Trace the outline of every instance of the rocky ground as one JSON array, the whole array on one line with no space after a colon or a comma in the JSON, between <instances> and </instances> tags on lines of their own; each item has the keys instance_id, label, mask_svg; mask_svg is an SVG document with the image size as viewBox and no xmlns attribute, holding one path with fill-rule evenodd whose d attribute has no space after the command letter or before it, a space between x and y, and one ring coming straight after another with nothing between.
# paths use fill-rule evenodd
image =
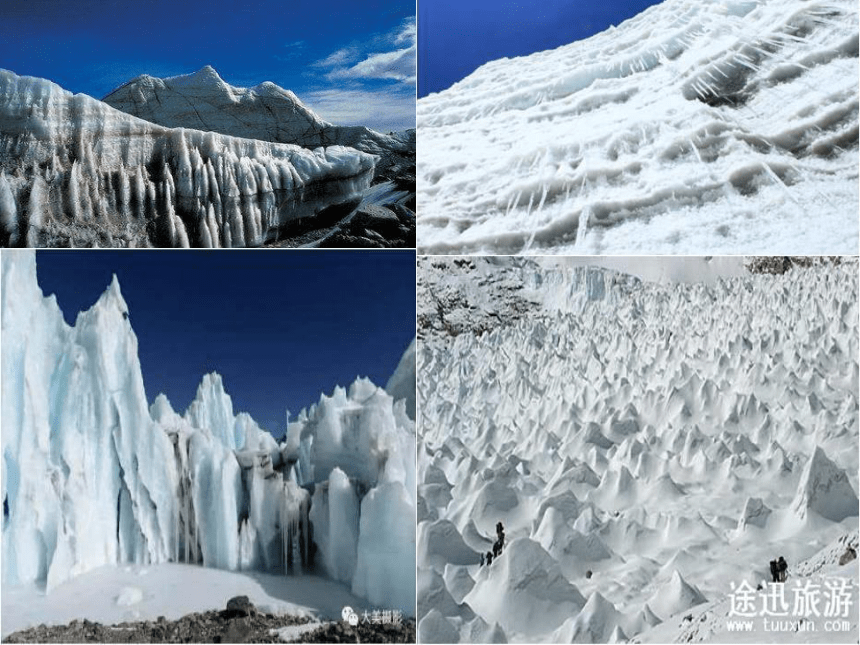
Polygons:
<instances>
[{"instance_id":1,"label":"rocky ground","mask_svg":"<svg viewBox=\"0 0 860 645\"><path fill-rule=\"evenodd\" d=\"M282 239L267 243L265 247L292 248L306 246L315 246L321 248L414 248L416 244L416 217L415 148L413 139L410 147L383 156L373 181L373 185L390 182L393 189L401 194L381 203L362 203L358 208L337 206L292 228Z\"/></svg>"},{"instance_id":2,"label":"rocky ground","mask_svg":"<svg viewBox=\"0 0 860 645\"><path fill-rule=\"evenodd\" d=\"M340 224L336 230L318 245L326 248L358 247L377 248L415 248L415 213L400 203L380 205L369 204L361 207L349 221Z\"/></svg>"},{"instance_id":3,"label":"rocky ground","mask_svg":"<svg viewBox=\"0 0 860 645\"><path fill-rule=\"evenodd\" d=\"M16 632L4 639L3 643L79 643L90 642L113 643L279 643L278 634L271 631L287 626L311 622L306 618L261 614L230 617L227 611L210 611L186 615L177 621L167 620L162 617L155 621L126 622L116 625L104 625L84 620L60 626L40 626ZM380 624L360 624L353 627L342 621L327 623L315 631L302 634L295 642L330 643L416 643L416 627L414 619L407 619L397 626Z\"/></svg>"}]
</instances>

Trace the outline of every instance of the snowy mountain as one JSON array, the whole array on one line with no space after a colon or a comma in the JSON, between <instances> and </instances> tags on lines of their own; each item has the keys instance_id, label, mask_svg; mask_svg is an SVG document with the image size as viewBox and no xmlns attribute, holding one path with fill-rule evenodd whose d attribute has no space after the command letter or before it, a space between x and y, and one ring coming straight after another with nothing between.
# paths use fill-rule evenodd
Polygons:
<instances>
[{"instance_id":1,"label":"snowy mountain","mask_svg":"<svg viewBox=\"0 0 860 645\"><path fill-rule=\"evenodd\" d=\"M290 574L312 573L329 576L372 604L413 614L415 593L415 425L406 413L406 405L363 378L323 396L288 426L286 441L279 444L246 413L237 414L218 374L205 375L190 408L180 417L162 394L148 407L128 309L116 278L93 307L79 315L73 328L65 323L54 297L45 298L38 286L34 252L6 250L2 255L2 490L4 505L2 553L4 591L39 581L50 592L70 578L105 565L181 562L229 570L257 570Z\"/></svg>"},{"instance_id":2,"label":"snowy mountain","mask_svg":"<svg viewBox=\"0 0 860 645\"><path fill-rule=\"evenodd\" d=\"M162 127L124 113L83 94L72 95L51 82L0 70L0 242L8 246L257 246L299 231L311 218L326 219L345 214L359 202L374 176L375 156L338 145L311 150L297 146L228 136L210 132Z\"/></svg>"},{"instance_id":3,"label":"snowy mountain","mask_svg":"<svg viewBox=\"0 0 860 645\"><path fill-rule=\"evenodd\" d=\"M307 148L336 145L350 147L379 156L396 151L405 151L408 147L408 137L401 135L385 135L362 126L336 126L323 120L302 102L294 93L268 81L251 88L239 88L226 83L211 66L207 65L195 73L163 79L142 75L126 83L104 97L103 101L114 108L168 128L182 128L216 132L237 137L300 145Z\"/></svg>"},{"instance_id":4,"label":"snowy mountain","mask_svg":"<svg viewBox=\"0 0 860 645\"><path fill-rule=\"evenodd\" d=\"M418 100L417 109L421 161L418 178L419 248L428 253L688 254L785 253L858 253L858 11L856 2L789 0L666 0L634 18L584 41L524 57L491 61L445 91Z\"/></svg>"},{"instance_id":5,"label":"snowy mountain","mask_svg":"<svg viewBox=\"0 0 860 645\"><path fill-rule=\"evenodd\" d=\"M770 580L769 561L784 555L791 576L809 575L797 565L858 527L858 265L855 259L795 268L781 275L747 273L714 278L705 262L688 262L676 279L641 279L612 269L522 258L418 258L418 441L418 630L421 641L506 639L513 642L607 642L637 638L665 622L675 638L690 611L713 602L724 603L734 586ZM496 540L496 523L502 521L506 538L502 554L489 565L480 562ZM828 633L831 640L857 640L856 619L847 633ZM848 587L856 605L858 588L855 574ZM733 275L736 266L711 267ZM666 643L666 631L651 640ZM698 271L704 281L689 280Z\"/></svg>"}]
</instances>

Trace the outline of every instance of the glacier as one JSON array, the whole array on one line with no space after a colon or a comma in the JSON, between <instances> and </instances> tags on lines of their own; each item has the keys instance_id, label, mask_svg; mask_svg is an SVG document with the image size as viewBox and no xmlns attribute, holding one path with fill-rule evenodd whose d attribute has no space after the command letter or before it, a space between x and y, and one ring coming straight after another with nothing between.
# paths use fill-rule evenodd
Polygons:
<instances>
[{"instance_id":1,"label":"glacier","mask_svg":"<svg viewBox=\"0 0 860 645\"><path fill-rule=\"evenodd\" d=\"M205 375L185 415L177 414L164 394L148 404L128 309L116 277L91 309L79 314L73 326L66 324L54 296L44 297L38 285L34 251L6 249L2 255L2 493L4 504L2 551L4 589L36 582L50 592L73 577L105 565L183 563L229 570L325 575L346 585L373 605L414 615L415 583L415 422L407 415L406 403L365 379L357 379L348 390L339 387L299 414L280 444L246 413L236 413L219 374Z\"/></svg>"},{"instance_id":2,"label":"glacier","mask_svg":"<svg viewBox=\"0 0 860 645\"><path fill-rule=\"evenodd\" d=\"M0 70L0 242L5 246L108 246L231 247L256 246L298 234L312 222L342 217L358 204L374 175L377 156L339 145L309 148L182 128L168 128L131 116L83 94L71 94L49 81Z\"/></svg>"},{"instance_id":3,"label":"glacier","mask_svg":"<svg viewBox=\"0 0 860 645\"><path fill-rule=\"evenodd\" d=\"M697 641L735 642L725 625L732 586L770 581L768 562L783 554L789 563L789 583L823 585L826 576L846 579L852 606L844 633L828 632L814 615L821 642L857 642L858 561L837 562L857 537L860 349L857 258L803 260L781 275L760 273L754 259L665 258L662 272L640 258L615 259L613 269L553 257L419 257L417 274L418 546L418 637L420 642L668 642L694 634ZM505 547L489 567L480 560L493 546L498 521L504 523ZM759 616L748 640L767 640ZM829 552L825 572L809 566Z\"/></svg>"},{"instance_id":4,"label":"glacier","mask_svg":"<svg viewBox=\"0 0 860 645\"><path fill-rule=\"evenodd\" d=\"M798 254L858 253L858 8L851 0L666 0L635 17L590 38L549 51L487 63L449 89L418 99L418 250L428 254L487 253L598 255L791 253Z\"/></svg>"}]
</instances>

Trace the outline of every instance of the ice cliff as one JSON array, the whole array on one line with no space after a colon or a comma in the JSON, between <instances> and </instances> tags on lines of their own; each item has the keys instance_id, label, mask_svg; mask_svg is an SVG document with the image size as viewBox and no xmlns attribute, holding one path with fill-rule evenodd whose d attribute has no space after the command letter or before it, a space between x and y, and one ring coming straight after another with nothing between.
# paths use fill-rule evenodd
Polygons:
<instances>
[{"instance_id":1,"label":"ice cliff","mask_svg":"<svg viewBox=\"0 0 860 645\"><path fill-rule=\"evenodd\" d=\"M72 95L51 82L0 70L0 242L8 246L193 246L216 247L257 246L287 234L310 219L358 202L374 175L375 156L342 146L308 148L181 128L166 128L124 113L83 94Z\"/></svg>"},{"instance_id":2,"label":"ice cliff","mask_svg":"<svg viewBox=\"0 0 860 645\"><path fill-rule=\"evenodd\" d=\"M690 254L781 253L858 253L858 9L852 0L665 0L627 21L583 41L524 57L491 61L445 91L419 99L416 109L422 159L418 176L418 248L428 253Z\"/></svg>"},{"instance_id":3,"label":"ice cliff","mask_svg":"<svg viewBox=\"0 0 860 645\"><path fill-rule=\"evenodd\" d=\"M415 611L415 427L404 404L367 380L357 380L347 391L339 387L305 411L289 427L287 439L280 445L245 413L237 414L218 374L204 376L194 401L183 416L160 394L149 408L127 307L116 278L90 310L79 314L74 326L67 326L53 296L45 298L37 284L35 255L30 251L5 251L2 256L2 490L4 505L2 548L4 586L43 581L49 591L68 578L105 564L185 562L220 568L324 573L344 583L378 607Z\"/></svg>"}]
</instances>

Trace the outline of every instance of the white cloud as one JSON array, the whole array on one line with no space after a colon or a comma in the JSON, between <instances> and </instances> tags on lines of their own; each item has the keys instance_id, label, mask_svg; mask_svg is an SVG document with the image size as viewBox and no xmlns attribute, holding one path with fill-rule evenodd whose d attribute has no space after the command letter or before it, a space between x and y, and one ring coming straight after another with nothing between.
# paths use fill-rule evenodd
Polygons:
<instances>
[{"instance_id":1,"label":"white cloud","mask_svg":"<svg viewBox=\"0 0 860 645\"><path fill-rule=\"evenodd\" d=\"M327 121L339 125L364 125L380 132L397 131L415 127L415 100L414 91L410 88L394 91L390 88L385 90L371 91L359 89L331 89L307 92L301 97L304 103Z\"/></svg>"},{"instance_id":2,"label":"white cloud","mask_svg":"<svg viewBox=\"0 0 860 645\"><path fill-rule=\"evenodd\" d=\"M376 51L362 55L360 47L351 47L339 50L316 64L320 66L333 68L325 75L331 80L350 79L360 80L365 79L382 79L398 81L410 85L414 85L416 76L417 34L415 15L404 21L397 29L385 34L380 38L373 39L371 46L377 46L380 41L387 48L383 51Z\"/></svg>"},{"instance_id":3,"label":"white cloud","mask_svg":"<svg viewBox=\"0 0 860 645\"><path fill-rule=\"evenodd\" d=\"M360 51L355 47L345 47L334 52L324 59L312 63L312 65L320 67L334 67L353 62L360 56Z\"/></svg>"}]
</instances>

